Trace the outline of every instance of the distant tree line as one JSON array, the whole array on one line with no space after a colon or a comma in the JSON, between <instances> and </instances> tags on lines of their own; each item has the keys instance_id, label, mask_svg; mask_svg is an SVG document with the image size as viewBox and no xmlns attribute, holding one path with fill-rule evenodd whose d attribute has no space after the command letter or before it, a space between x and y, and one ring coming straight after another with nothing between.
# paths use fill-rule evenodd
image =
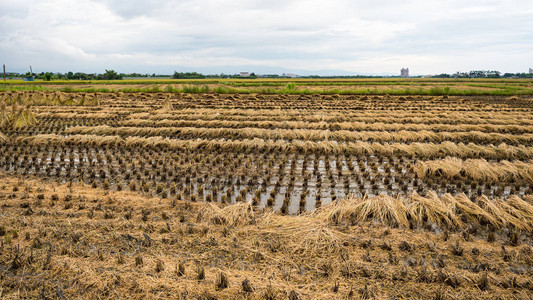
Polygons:
<instances>
[{"instance_id":1,"label":"distant tree line","mask_svg":"<svg viewBox=\"0 0 533 300\"><path fill-rule=\"evenodd\" d=\"M90 74L79 72L74 73L70 71L64 74L62 73L54 73L50 72L32 73L28 72L24 74L14 73L8 73L6 77L9 78L18 78L23 77L27 78L32 77L36 79L41 79L45 81L58 80L121 80L126 75L120 72L120 74L113 70L105 70L105 73L99 74Z\"/></svg>"},{"instance_id":2,"label":"distant tree line","mask_svg":"<svg viewBox=\"0 0 533 300\"><path fill-rule=\"evenodd\" d=\"M533 74L529 73L504 73L502 77L505 78L533 78Z\"/></svg>"},{"instance_id":3,"label":"distant tree line","mask_svg":"<svg viewBox=\"0 0 533 300\"><path fill-rule=\"evenodd\" d=\"M220 78L243 79L254 79L259 77L264 78L289 78L291 77L274 74L269 74L257 75L253 72L246 76L242 76L239 74L222 74L206 75L195 72L179 72L175 71L173 75L163 74L152 74L130 73L129 74L119 73L113 70L106 70L101 74L92 74L80 72L54 73L50 72L32 73L29 72L21 74L13 72L7 73L6 77L11 79L25 77L33 77L36 79L41 79L46 81L55 80L120 80L126 78L162 78L185 79L200 79L209 78L216 79ZM430 77L434 78L533 78L533 74L527 73L505 73L502 75L500 71L480 70L465 72L457 72L454 74L448 74L444 73ZM329 76L310 75L306 76L300 76L300 78L337 78L341 79L358 78L399 78L399 76L376 76L364 75L342 76ZM422 76L411 76L417 78Z\"/></svg>"},{"instance_id":4,"label":"distant tree line","mask_svg":"<svg viewBox=\"0 0 533 300\"><path fill-rule=\"evenodd\" d=\"M433 76L433 78L533 78L533 74L525 73L504 73L503 75L498 71L494 71L486 70L488 71L480 70L464 72L459 72L450 75L445 73Z\"/></svg>"},{"instance_id":5,"label":"distant tree line","mask_svg":"<svg viewBox=\"0 0 533 300\"><path fill-rule=\"evenodd\" d=\"M215 78L239 78L254 79L258 77L254 72L250 73L249 76L242 76L238 74L232 75L219 74L213 75L205 75L200 73L194 72L174 72L172 78L177 79L194 79ZM266 76L262 76L260 77L267 78L271 78L273 77Z\"/></svg>"},{"instance_id":6,"label":"distant tree line","mask_svg":"<svg viewBox=\"0 0 533 300\"><path fill-rule=\"evenodd\" d=\"M194 72L177 72L175 71L172 77L174 79L202 79L206 78L206 76L200 73Z\"/></svg>"}]
</instances>

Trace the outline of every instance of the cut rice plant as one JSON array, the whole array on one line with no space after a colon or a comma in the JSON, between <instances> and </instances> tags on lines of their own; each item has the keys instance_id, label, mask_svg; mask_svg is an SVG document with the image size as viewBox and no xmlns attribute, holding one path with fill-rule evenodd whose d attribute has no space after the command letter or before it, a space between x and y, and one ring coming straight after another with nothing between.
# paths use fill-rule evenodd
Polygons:
<instances>
[{"instance_id":1,"label":"cut rice plant","mask_svg":"<svg viewBox=\"0 0 533 300\"><path fill-rule=\"evenodd\" d=\"M210 223L227 225L228 226L234 226L240 224L248 224L254 220L255 216L254 210L252 204L243 202L238 202L234 204L223 208L218 207L216 204L208 203L205 208L201 213L201 218L208 220Z\"/></svg>"},{"instance_id":2,"label":"cut rice plant","mask_svg":"<svg viewBox=\"0 0 533 300\"><path fill-rule=\"evenodd\" d=\"M430 192L426 198L415 193L407 199L407 209L411 220L421 227L427 224L431 225L435 225L440 228L455 228L464 226L464 224L456 214L451 209L451 207L446 205L434 192Z\"/></svg>"},{"instance_id":3,"label":"cut rice plant","mask_svg":"<svg viewBox=\"0 0 533 300\"><path fill-rule=\"evenodd\" d=\"M26 127L34 125L37 121L32 111L30 104L20 105L15 102L9 106L3 101L0 105L0 128L14 129L19 128Z\"/></svg>"},{"instance_id":4,"label":"cut rice plant","mask_svg":"<svg viewBox=\"0 0 533 300\"><path fill-rule=\"evenodd\" d=\"M407 208L399 199L382 195L374 197L365 196L361 198L355 198L339 201L332 205L333 207L329 208L325 217L330 223L337 224L355 224L359 222L374 220L390 226L396 227L401 226L408 227Z\"/></svg>"},{"instance_id":5,"label":"cut rice plant","mask_svg":"<svg viewBox=\"0 0 533 300\"><path fill-rule=\"evenodd\" d=\"M451 178L458 177L465 177L472 180L480 180L489 182L493 182L515 180L522 180L529 183L533 183L533 162L514 161L512 162L504 160L500 162L494 163L488 162L484 159L472 159L462 160L455 157L448 157L442 160L426 161L420 162L414 167L419 177L434 176Z\"/></svg>"},{"instance_id":6,"label":"cut rice plant","mask_svg":"<svg viewBox=\"0 0 533 300\"><path fill-rule=\"evenodd\" d=\"M349 198L317 209L315 213L331 224L349 224L354 225L360 222L373 221L393 227L402 227L407 228L413 222L415 226L422 227L428 225L443 229L463 229L473 224L482 225L489 224L496 228L510 227L522 230L531 231L531 223L533 205L518 197L514 196L506 200L501 199L491 200L484 196L479 197L473 201L463 194L454 197L449 194L439 197L434 191L425 196L421 196L415 193L405 198L398 198L381 195L371 197L365 196L361 198Z\"/></svg>"},{"instance_id":7,"label":"cut rice plant","mask_svg":"<svg viewBox=\"0 0 533 300\"><path fill-rule=\"evenodd\" d=\"M174 110L173 104L169 98L166 98L163 103L160 111L165 112L170 112Z\"/></svg>"}]
</instances>

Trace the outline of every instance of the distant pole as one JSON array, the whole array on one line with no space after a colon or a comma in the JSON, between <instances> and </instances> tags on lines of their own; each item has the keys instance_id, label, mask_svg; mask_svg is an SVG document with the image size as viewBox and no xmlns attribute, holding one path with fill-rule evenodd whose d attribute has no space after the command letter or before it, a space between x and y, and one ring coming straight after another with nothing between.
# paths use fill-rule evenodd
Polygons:
<instances>
[{"instance_id":1,"label":"distant pole","mask_svg":"<svg viewBox=\"0 0 533 300\"><path fill-rule=\"evenodd\" d=\"M5 63L3 66L3 80L6 81L6 76L5 67Z\"/></svg>"}]
</instances>

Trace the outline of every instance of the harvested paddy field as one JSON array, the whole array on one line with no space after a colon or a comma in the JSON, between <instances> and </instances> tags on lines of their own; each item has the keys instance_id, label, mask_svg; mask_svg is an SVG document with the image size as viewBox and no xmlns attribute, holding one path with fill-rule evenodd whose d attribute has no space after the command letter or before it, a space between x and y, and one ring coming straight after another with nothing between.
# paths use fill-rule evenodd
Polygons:
<instances>
[{"instance_id":1,"label":"harvested paddy field","mask_svg":"<svg viewBox=\"0 0 533 300\"><path fill-rule=\"evenodd\" d=\"M533 98L529 96L381 96L329 94L325 95L178 93L101 93L34 91L0 92L2 106L0 145L0 227L0 293L1 297L100 298L283 299L498 298L531 299L533 284Z\"/></svg>"}]
</instances>

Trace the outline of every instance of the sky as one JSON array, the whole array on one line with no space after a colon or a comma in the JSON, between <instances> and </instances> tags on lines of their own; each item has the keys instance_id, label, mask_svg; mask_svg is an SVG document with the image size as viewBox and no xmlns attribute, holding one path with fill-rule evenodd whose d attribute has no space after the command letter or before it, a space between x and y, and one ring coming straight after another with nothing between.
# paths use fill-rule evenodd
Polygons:
<instances>
[{"instance_id":1,"label":"sky","mask_svg":"<svg viewBox=\"0 0 533 300\"><path fill-rule=\"evenodd\" d=\"M259 74L292 72L303 75L399 74L401 67L409 67L411 74L436 74L475 70L497 70L503 72L528 72L528 68L533 68L533 0L311 0L168 0L164 1L142 0L121 1L117 0L0 0L0 64L6 64L7 71L27 72L30 64L36 73L44 71L102 73L108 68L125 73L133 72L167 74L178 72L196 71L206 74L232 74L242 71L254 72Z\"/></svg>"}]
</instances>

